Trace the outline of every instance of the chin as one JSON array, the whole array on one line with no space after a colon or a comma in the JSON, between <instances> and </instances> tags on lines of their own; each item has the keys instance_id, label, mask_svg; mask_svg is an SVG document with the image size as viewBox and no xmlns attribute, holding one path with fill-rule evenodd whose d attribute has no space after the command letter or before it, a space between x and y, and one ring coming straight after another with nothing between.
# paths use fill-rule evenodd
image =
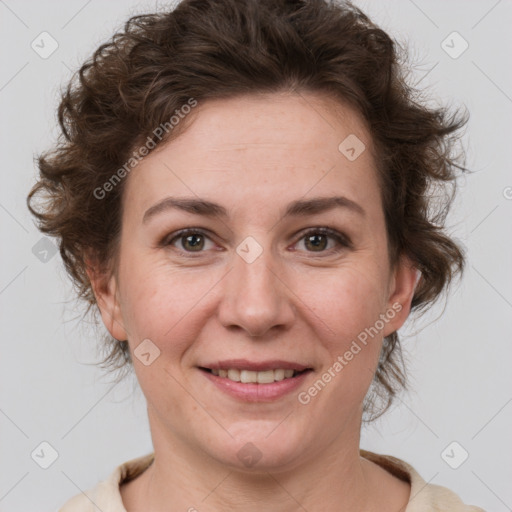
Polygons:
<instances>
[{"instance_id":1,"label":"chin","mask_svg":"<svg viewBox=\"0 0 512 512\"><path fill-rule=\"evenodd\" d=\"M212 453L212 445L206 447L213 457L218 461L237 470L253 472L272 472L292 469L301 457L304 446L310 446L310 439L304 439L304 433L299 437L289 425L285 425L286 419L280 427L278 422L251 422L251 424L238 424L236 430L239 434L233 434L234 429L229 431L234 438L224 438L215 451L217 453Z\"/></svg>"}]
</instances>

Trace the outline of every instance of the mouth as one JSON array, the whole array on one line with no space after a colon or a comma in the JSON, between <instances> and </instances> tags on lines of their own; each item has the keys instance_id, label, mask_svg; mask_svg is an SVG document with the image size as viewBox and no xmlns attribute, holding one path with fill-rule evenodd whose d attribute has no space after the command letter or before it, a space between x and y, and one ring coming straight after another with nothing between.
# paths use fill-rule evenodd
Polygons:
<instances>
[{"instance_id":1,"label":"mouth","mask_svg":"<svg viewBox=\"0 0 512 512\"><path fill-rule=\"evenodd\" d=\"M230 360L198 367L201 372L219 389L238 399L254 402L266 402L275 400L296 389L304 380L309 373L313 372L313 368L301 364L282 361L272 361L257 363L241 360Z\"/></svg>"},{"instance_id":2,"label":"mouth","mask_svg":"<svg viewBox=\"0 0 512 512\"><path fill-rule=\"evenodd\" d=\"M261 371L241 370L237 368L221 369L199 367L200 369L218 377L228 379L234 382L240 382L246 384L252 383L263 384L268 384L294 378L304 373L313 370L309 369L300 370L278 368Z\"/></svg>"}]
</instances>

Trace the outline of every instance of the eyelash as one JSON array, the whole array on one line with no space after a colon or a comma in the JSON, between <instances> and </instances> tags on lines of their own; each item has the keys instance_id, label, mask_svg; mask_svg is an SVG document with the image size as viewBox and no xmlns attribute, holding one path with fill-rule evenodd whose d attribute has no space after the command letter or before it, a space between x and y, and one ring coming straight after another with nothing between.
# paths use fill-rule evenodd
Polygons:
<instances>
[{"instance_id":1,"label":"eyelash","mask_svg":"<svg viewBox=\"0 0 512 512\"><path fill-rule=\"evenodd\" d=\"M352 249L353 247L352 243L347 236L331 228L325 227L319 227L317 228L311 228L304 232L297 242L301 241L308 236L314 234L319 234L328 236L335 240L339 244L338 247L324 251L319 251L319 254L327 254L329 255L336 254L346 249ZM163 239L160 245L164 247L170 246L177 240L182 239L189 235L196 234L201 235L209 239L208 233L199 228L186 228L171 235L172 238L167 237ZM205 251L196 252L178 249L182 254L186 254L189 257L196 257ZM306 251L314 254L316 251Z\"/></svg>"}]
</instances>

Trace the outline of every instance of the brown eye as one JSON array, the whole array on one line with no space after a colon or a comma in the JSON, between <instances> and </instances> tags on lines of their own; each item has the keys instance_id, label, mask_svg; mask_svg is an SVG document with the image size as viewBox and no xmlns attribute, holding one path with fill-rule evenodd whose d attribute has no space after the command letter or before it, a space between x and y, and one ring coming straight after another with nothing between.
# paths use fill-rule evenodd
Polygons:
<instances>
[{"instance_id":1,"label":"brown eye","mask_svg":"<svg viewBox=\"0 0 512 512\"><path fill-rule=\"evenodd\" d=\"M322 251L327 247L328 243L328 237L323 234L314 234L304 237L305 241L305 246L312 249L314 251Z\"/></svg>"},{"instance_id":2,"label":"brown eye","mask_svg":"<svg viewBox=\"0 0 512 512\"><path fill-rule=\"evenodd\" d=\"M333 229L324 227L311 229L302 236L299 241L304 241L305 251L311 253L322 253L330 254L339 252L343 250L352 248L352 244L349 238L345 235ZM206 233L199 229L189 228L176 233L169 239L164 239L161 244L163 246L173 246L180 251L190 254L195 253L199 254L213 248L214 244ZM208 240L213 246L207 247Z\"/></svg>"},{"instance_id":3,"label":"brown eye","mask_svg":"<svg viewBox=\"0 0 512 512\"><path fill-rule=\"evenodd\" d=\"M306 248L307 252L314 252L321 253L325 252L329 253L334 252L338 252L344 249L353 247L350 240L343 234L329 228L316 228L308 231L302 236L301 241L304 240L304 245ZM334 241L334 245L329 248L329 240Z\"/></svg>"},{"instance_id":4,"label":"brown eye","mask_svg":"<svg viewBox=\"0 0 512 512\"><path fill-rule=\"evenodd\" d=\"M200 251L204 246L204 240L202 234L193 234L180 237L182 246L186 251L190 249L195 252Z\"/></svg>"},{"instance_id":5,"label":"brown eye","mask_svg":"<svg viewBox=\"0 0 512 512\"><path fill-rule=\"evenodd\" d=\"M201 230L193 229L179 231L174 237L161 245L168 246L174 246L179 250L189 253L197 253L204 252L206 241L211 239ZM176 245L177 242L180 245Z\"/></svg>"}]
</instances>

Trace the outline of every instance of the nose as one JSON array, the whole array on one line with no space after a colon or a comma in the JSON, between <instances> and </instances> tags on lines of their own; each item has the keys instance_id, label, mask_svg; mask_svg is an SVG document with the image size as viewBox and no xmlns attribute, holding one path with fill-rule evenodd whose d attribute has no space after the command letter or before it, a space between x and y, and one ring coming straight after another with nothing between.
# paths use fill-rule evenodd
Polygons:
<instances>
[{"instance_id":1,"label":"nose","mask_svg":"<svg viewBox=\"0 0 512 512\"><path fill-rule=\"evenodd\" d=\"M264 250L257 259L249 263L237 254L234 255L233 266L224 279L224 286L222 299L219 306L219 319L223 326L231 330L240 329L252 337L263 338L277 330L287 330L292 326L295 318L295 309L293 305L294 294L285 280L284 272L278 270L278 265L273 261L270 251Z\"/></svg>"}]
</instances>

